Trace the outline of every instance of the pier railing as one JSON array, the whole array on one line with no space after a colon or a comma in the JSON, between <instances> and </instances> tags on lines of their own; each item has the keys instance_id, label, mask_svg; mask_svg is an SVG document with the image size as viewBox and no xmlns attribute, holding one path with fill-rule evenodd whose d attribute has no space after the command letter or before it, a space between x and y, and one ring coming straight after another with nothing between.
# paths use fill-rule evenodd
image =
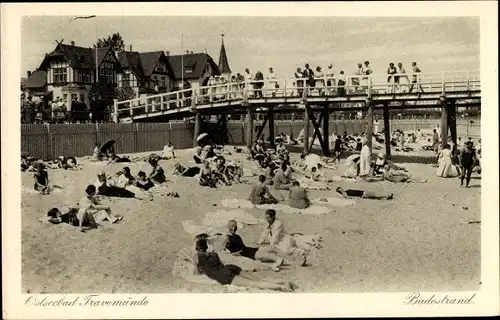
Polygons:
<instances>
[{"instance_id":1,"label":"pier railing","mask_svg":"<svg viewBox=\"0 0 500 320\"><path fill-rule=\"evenodd\" d=\"M195 106L215 104L222 106L255 100L285 99L296 98L325 97L325 98L363 96L369 97L379 95L401 95L431 93L444 95L448 93L480 91L480 73L476 70L461 70L454 71L427 73L412 73L385 75L352 75L348 76L338 75L327 75L311 78L268 78L264 80L246 80L242 82L231 82L146 96L124 101L114 101L114 119L117 123L119 118L130 118L138 115L185 108L197 108Z\"/></svg>"}]
</instances>

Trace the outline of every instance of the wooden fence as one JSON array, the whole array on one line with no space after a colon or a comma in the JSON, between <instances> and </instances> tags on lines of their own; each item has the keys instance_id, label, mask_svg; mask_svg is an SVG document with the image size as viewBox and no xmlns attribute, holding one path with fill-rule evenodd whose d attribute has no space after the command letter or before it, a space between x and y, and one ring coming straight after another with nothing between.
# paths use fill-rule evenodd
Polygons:
<instances>
[{"instance_id":1,"label":"wooden fence","mask_svg":"<svg viewBox=\"0 0 500 320\"><path fill-rule=\"evenodd\" d=\"M117 141L115 150L119 154L162 150L167 141L171 141L178 150L192 147L194 131L194 124L185 122L169 122L167 123L92 124L21 124L21 151L26 152L31 156L42 159L53 159L60 155L78 157L92 154L96 142L104 143L109 140ZM427 130L435 128L441 122L437 120L391 120L391 130L400 129L406 132L412 132L418 129ZM338 120L330 122L330 134L336 132L340 134L346 131L350 134L363 132L366 124L365 120ZM464 119L457 119L457 130L458 136L467 137L480 137L480 120L476 119L471 122ZM240 145L245 143L246 123L239 121L228 121L229 140L230 144ZM297 137L303 127L303 121L275 121L275 134L283 132ZM379 120L379 129L383 130L383 121ZM254 121L255 126L261 125L262 121ZM268 131L264 129L264 134L268 138ZM310 128L312 136L313 129L311 124Z\"/></svg>"}]
</instances>

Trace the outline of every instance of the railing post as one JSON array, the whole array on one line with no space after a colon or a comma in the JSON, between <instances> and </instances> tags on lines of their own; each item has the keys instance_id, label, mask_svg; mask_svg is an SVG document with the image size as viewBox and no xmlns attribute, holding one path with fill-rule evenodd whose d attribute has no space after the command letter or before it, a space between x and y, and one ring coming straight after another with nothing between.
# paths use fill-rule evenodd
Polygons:
<instances>
[{"instance_id":1,"label":"railing post","mask_svg":"<svg viewBox=\"0 0 500 320\"><path fill-rule=\"evenodd\" d=\"M179 93L177 90L176 95L176 108L179 108L180 104Z\"/></svg>"},{"instance_id":2,"label":"railing post","mask_svg":"<svg viewBox=\"0 0 500 320\"><path fill-rule=\"evenodd\" d=\"M113 99L114 105L113 121L114 123L118 123L118 101L117 99Z\"/></svg>"},{"instance_id":3,"label":"railing post","mask_svg":"<svg viewBox=\"0 0 500 320\"><path fill-rule=\"evenodd\" d=\"M145 100L145 113L147 114L149 112L148 107L148 98L146 95Z\"/></svg>"},{"instance_id":4,"label":"railing post","mask_svg":"<svg viewBox=\"0 0 500 320\"><path fill-rule=\"evenodd\" d=\"M283 93L283 97L286 97L287 91L287 79L285 78L284 82L284 86L283 91L284 89Z\"/></svg>"},{"instance_id":5,"label":"railing post","mask_svg":"<svg viewBox=\"0 0 500 320\"><path fill-rule=\"evenodd\" d=\"M470 71L467 71L467 77L466 86L466 90L467 92L470 91Z\"/></svg>"},{"instance_id":6,"label":"railing post","mask_svg":"<svg viewBox=\"0 0 500 320\"><path fill-rule=\"evenodd\" d=\"M129 100L129 109L130 115L132 118L133 114L133 105L131 100Z\"/></svg>"},{"instance_id":7,"label":"railing post","mask_svg":"<svg viewBox=\"0 0 500 320\"><path fill-rule=\"evenodd\" d=\"M368 91L367 95L369 99L371 99L372 93L372 77L373 76L369 75L368 80Z\"/></svg>"},{"instance_id":8,"label":"railing post","mask_svg":"<svg viewBox=\"0 0 500 320\"><path fill-rule=\"evenodd\" d=\"M160 98L160 110L163 111L164 109L164 95L161 95Z\"/></svg>"},{"instance_id":9,"label":"railing post","mask_svg":"<svg viewBox=\"0 0 500 320\"><path fill-rule=\"evenodd\" d=\"M445 88L446 84L445 78L446 74L445 72L442 72L442 95L444 95L446 90Z\"/></svg>"},{"instance_id":10,"label":"railing post","mask_svg":"<svg viewBox=\"0 0 500 320\"><path fill-rule=\"evenodd\" d=\"M191 89L191 101L190 99L191 104L191 108L195 109L196 107L196 100L195 89Z\"/></svg>"}]
</instances>

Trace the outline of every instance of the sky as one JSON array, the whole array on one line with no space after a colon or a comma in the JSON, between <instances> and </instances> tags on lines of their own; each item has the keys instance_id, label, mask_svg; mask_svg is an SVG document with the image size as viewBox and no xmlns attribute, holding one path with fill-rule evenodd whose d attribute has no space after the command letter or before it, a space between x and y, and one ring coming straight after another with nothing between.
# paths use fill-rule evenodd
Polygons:
<instances>
[{"instance_id":1,"label":"sky","mask_svg":"<svg viewBox=\"0 0 500 320\"><path fill-rule=\"evenodd\" d=\"M130 44L133 50L141 52L161 50L180 55L183 50L198 52L207 51L218 64L221 41L221 32L225 34L224 40L230 67L234 74L248 68L254 73L259 70L265 74L271 66L278 77L291 77L297 67L309 63L312 67L321 66L325 72L328 65L333 63L335 74L344 69L346 75L354 73L358 62L370 61L374 74L385 74L388 64L401 62L409 70L412 61L417 61L423 73L470 69L479 69L480 45L480 18L468 17L443 17L435 18L405 17L401 18L367 17L215 17L199 16L195 17L167 16L148 17L134 16L98 16L94 19L69 21L75 16L32 16L23 18L21 29L21 75L38 67L46 53L50 53L56 47L56 40L64 39L64 43L75 41L76 45L88 47L94 44L97 38L103 38L117 31L123 36L127 51Z\"/></svg>"}]
</instances>

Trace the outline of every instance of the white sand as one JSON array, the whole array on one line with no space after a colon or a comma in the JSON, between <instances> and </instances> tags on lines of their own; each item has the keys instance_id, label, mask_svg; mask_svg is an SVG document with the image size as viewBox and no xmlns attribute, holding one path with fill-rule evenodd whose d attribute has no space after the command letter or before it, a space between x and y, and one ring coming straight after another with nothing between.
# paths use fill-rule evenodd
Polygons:
<instances>
[{"instance_id":1,"label":"white sand","mask_svg":"<svg viewBox=\"0 0 500 320\"><path fill-rule=\"evenodd\" d=\"M283 214L279 216L288 231L309 234L319 232L323 238L323 246L317 258L319 263L307 268L294 267L278 272L258 272L259 276L271 276L298 283L301 292L337 292L475 290L480 282L480 225L466 222L480 220L480 180L474 178L469 189L459 189L459 179L441 179L436 177L436 169L424 164L405 164L413 175L430 179L427 184L395 184L387 182L359 183L342 182L335 185L394 194L395 200L383 202L361 199L353 206L335 209L334 214L306 216ZM182 229L181 221L202 219L207 212L221 208L220 200L226 198L248 198L250 185L238 185L213 189L199 187L195 179L189 178L174 179L170 175L175 160L160 162L171 181L168 185L180 194L180 198L157 197L152 201L106 199L114 212L124 215L122 223L83 233L71 226L43 224L38 221L51 208L75 204L78 199L83 196L86 185L95 182L96 173L104 169L110 173L129 165L134 175L141 169L150 172L147 162L116 164L109 166L83 161L84 169L80 171L49 170L49 176L53 182L65 186L65 192L44 196L24 192L22 200L22 285L24 292L39 293L104 292L114 293L163 292L224 292L223 287L194 284L173 276L171 271L178 249L193 246L193 238ZM240 232L248 246L255 245L261 231L262 225L246 226ZM175 151L185 166L192 158L189 150ZM23 172L22 185L32 189L32 173ZM309 198L326 197L333 191L312 191ZM256 217L262 217L263 212L251 208L251 213Z\"/></svg>"}]
</instances>

